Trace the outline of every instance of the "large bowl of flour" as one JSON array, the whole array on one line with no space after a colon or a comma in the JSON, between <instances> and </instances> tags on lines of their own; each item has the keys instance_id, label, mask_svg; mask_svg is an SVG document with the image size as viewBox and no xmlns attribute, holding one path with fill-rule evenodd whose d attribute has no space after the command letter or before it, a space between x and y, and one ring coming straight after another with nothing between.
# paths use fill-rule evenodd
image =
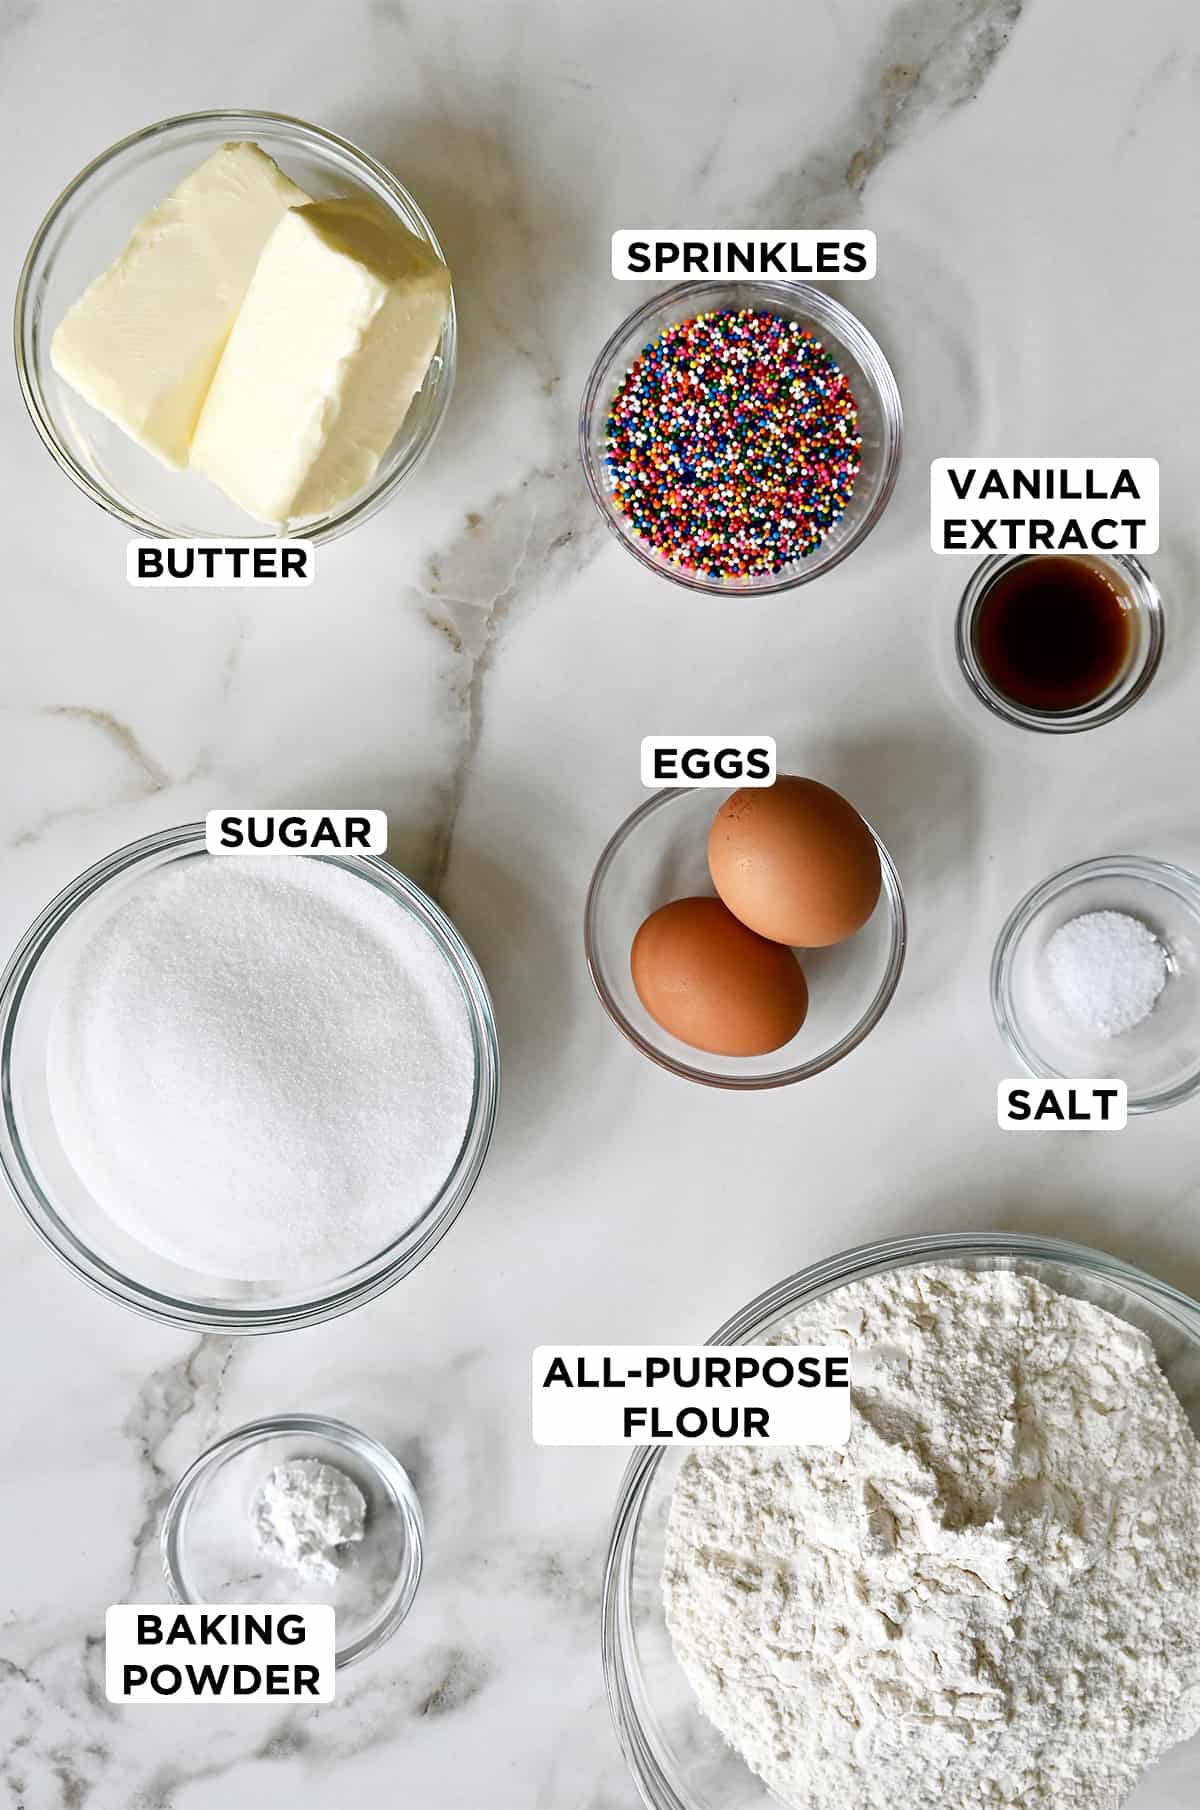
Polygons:
<instances>
[{"instance_id":1,"label":"large bowl of flour","mask_svg":"<svg viewBox=\"0 0 1200 1810\"><path fill-rule=\"evenodd\" d=\"M1200 1304L1117 1260L1072 1244L1012 1235L947 1235L860 1248L787 1279L733 1316L711 1342L849 1344L852 1364L852 1432L848 1447L641 1449L627 1467L614 1518L603 1602L603 1653L610 1705L623 1750L648 1810L1064 1810L1194 1810L1200 1719Z\"/></svg>"},{"instance_id":2,"label":"large bowl of flour","mask_svg":"<svg viewBox=\"0 0 1200 1810\"><path fill-rule=\"evenodd\" d=\"M122 1303L174 1323L228 1332L279 1330L328 1318L374 1296L412 1270L442 1237L471 1193L486 1154L496 1110L499 1060L492 1006L480 969L450 920L415 884L374 855L273 852L208 855L202 825L187 825L127 846L86 872L49 905L21 943L0 983L0 1167L40 1235L83 1278Z\"/></svg>"}]
</instances>

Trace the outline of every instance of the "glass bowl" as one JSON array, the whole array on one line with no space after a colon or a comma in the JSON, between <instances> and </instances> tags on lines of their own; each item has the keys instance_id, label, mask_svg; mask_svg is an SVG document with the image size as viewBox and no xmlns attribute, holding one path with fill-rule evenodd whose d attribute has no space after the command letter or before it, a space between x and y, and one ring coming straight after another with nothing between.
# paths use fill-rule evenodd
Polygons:
<instances>
[{"instance_id":1,"label":"glass bowl","mask_svg":"<svg viewBox=\"0 0 1200 1810\"><path fill-rule=\"evenodd\" d=\"M770 595L810 581L844 560L875 526L890 499L899 466L902 440L902 406L894 376L881 348L852 313L815 287L793 282L717 280L677 285L640 306L617 328L597 357L586 386L579 422L580 453L589 490L605 522L621 544L648 568L688 588L719 595ZM746 578L715 578L671 562L646 543L615 504L607 480L604 457L606 424L612 399L632 362L666 327L705 311L746 308L775 313L809 327L848 376L858 409L862 465L844 514L815 550L776 573Z\"/></svg>"},{"instance_id":2,"label":"glass bowl","mask_svg":"<svg viewBox=\"0 0 1200 1810\"><path fill-rule=\"evenodd\" d=\"M602 1648L608 1698L619 1741L647 1810L770 1810L779 1803L701 1713L671 1646L661 1599L660 1582L667 1514L683 1454L660 1446L639 1449L626 1469L615 1510L603 1588ZM1152 1339L1161 1364L1193 1422L1200 1429L1200 1306L1172 1288L1116 1259L1067 1242L1000 1233L992 1235L954 1234L894 1240L850 1250L789 1277L748 1304L713 1335L712 1344L760 1343L807 1304L860 1278L905 1267L938 1264L974 1269L1006 1269L1028 1274L1070 1296L1086 1299L1135 1324ZM1193 1802L1200 1741L1195 1739L1169 1752L1126 1810L1182 1810Z\"/></svg>"},{"instance_id":3,"label":"glass bowl","mask_svg":"<svg viewBox=\"0 0 1200 1810\"><path fill-rule=\"evenodd\" d=\"M281 1415L245 1425L215 1443L192 1464L172 1493L162 1524L159 1544L164 1573L173 1600L183 1605L266 1604L285 1606L333 1605L336 1613L336 1664L340 1669L377 1650L397 1629L410 1611L422 1573L423 1523L417 1495L403 1466L381 1443L341 1421L309 1415ZM366 1501L363 1539L344 1548L334 1584L313 1581L277 1564L258 1549L252 1533L251 1508L258 1489L275 1466L298 1459L314 1459L337 1468L357 1484Z\"/></svg>"},{"instance_id":4,"label":"glass bowl","mask_svg":"<svg viewBox=\"0 0 1200 1810\"><path fill-rule=\"evenodd\" d=\"M1085 705L1058 711L1040 710L1018 703L995 686L979 658L976 629L986 597L1001 575L1028 559L1045 555L996 555L983 560L973 574L962 597L956 618L955 643L959 667L971 691L989 710L1006 721L1026 729L1054 734L1079 732L1117 719L1145 693L1159 666L1164 644L1164 622L1160 594L1145 568L1132 555L1069 555L1101 571L1126 602L1131 624L1130 646L1125 664L1111 686Z\"/></svg>"},{"instance_id":5,"label":"glass bowl","mask_svg":"<svg viewBox=\"0 0 1200 1810\"><path fill-rule=\"evenodd\" d=\"M1030 891L1010 914L998 937L991 968L991 994L997 1025L1026 1071L1037 1078L1117 1078L1127 1082L1129 1113L1153 1112L1191 1098L1200 1088L1200 878L1171 863L1134 856L1113 856L1086 861L1053 875ZM1168 981L1152 1012L1138 1025L1113 1037L1095 1038L1073 1027L1058 1011L1042 961L1048 940L1060 926L1082 913L1113 909L1144 921L1167 952Z\"/></svg>"},{"instance_id":6,"label":"glass bowl","mask_svg":"<svg viewBox=\"0 0 1200 1810\"><path fill-rule=\"evenodd\" d=\"M119 1227L85 1188L61 1146L51 1107L47 1077L47 1045L53 1009L64 976L80 945L131 896L147 873L177 862L223 858L206 854L203 824L191 824L161 832L120 849L83 873L47 906L17 948L0 980L0 1170L38 1233L75 1273L115 1301L172 1324L221 1333L273 1332L311 1324L343 1313L391 1287L425 1258L452 1224L475 1186L490 1140L498 1100L499 1050L491 1000L475 959L448 918L418 887L380 858L360 854L306 855L350 870L415 918L435 942L461 989L474 1046L474 1087L468 1122L456 1160L438 1192L413 1222L398 1226L388 1246L342 1273L302 1283L242 1281L202 1273L164 1257Z\"/></svg>"},{"instance_id":7,"label":"glass bowl","mask_svg":"<svg viewBox=\"0 0 1200 1810\"><path fill-rule=\"evenodd\" d=\"M435 232L418 205L391 173L360 150L329 132L282 115L247 110L212 110L173 117L148 126L104 151L65 188L36 232L18 282L14 321L14 349L21 390L34 425L58 465L89 498L142 536L272 538L281 532L249 516L195 471L170 471L63 383L50 364L50 339L68 308L119 253L137 221L199 163L228 140L252 139L314 198L351 197L380 206L442 258ZM330 541L369 517L403 484L429 449L448 405L455 375L456 323L452 296L441 339L421 388L369 485L330 513L291 526L288 531L316 542Z\"/></svg>"},{"instance_id":8,"label":"glass bowl","mask_svg":"<svg viewBox=\"0 0 1200 1810\"><path fill-rule=\"evenodd\" d=\"M673 1037L650 1017L635 991L630 972L630 949L637 930L651 912L674 898L714 894L707 863L707 840L710 823L726 795L716 789L695 788L659 791L634 811L611 837L594 870L585 907L584 937L587 963L598 997L614 1023L643 1054L680 1077L718 1087L751 1090L791 1084L823 1072L856 1048L880 1020L899 981L906 945L906 918L899 874L875 830L883 881L879 901L870 919L854 936L832 947L800 952L810 994L809 1012L798 1034L785 1046L760 1057L727 1057L696 1050Z\"/></svg>"}]
</instances>

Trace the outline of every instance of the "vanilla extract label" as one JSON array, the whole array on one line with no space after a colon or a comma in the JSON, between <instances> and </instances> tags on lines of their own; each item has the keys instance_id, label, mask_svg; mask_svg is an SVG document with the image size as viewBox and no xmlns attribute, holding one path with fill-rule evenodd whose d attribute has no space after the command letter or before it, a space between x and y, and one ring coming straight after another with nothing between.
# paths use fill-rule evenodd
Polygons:
<instances>
[{"instance_id":1,"label":"vanilla extract label","mask_svg":"<svg viewBox=\"0 0 1200 1810\"><path fill-rule=\"evenodd\" d=\"M995 459L966 456L933 460L930 483L931 547L938 554L1132 554L1154 554L1159 545L1159 469L1157 460L1144 458L1032 457Z\"/></svg>"},{"instance_id":2,"label":"vanilla extract label","mask_svg":"<svg viewBox=\"0 0 1200 1810\"><path fill-rule=\"evenodd\" d=\"M547 1446L810 1444L840 1446L850 1438L850 1351L842 1347L744 1345L740 1346L546 1346L534 1350L532 1364L532 1424L535 1443Z\"/></svg>"}]
</instances>

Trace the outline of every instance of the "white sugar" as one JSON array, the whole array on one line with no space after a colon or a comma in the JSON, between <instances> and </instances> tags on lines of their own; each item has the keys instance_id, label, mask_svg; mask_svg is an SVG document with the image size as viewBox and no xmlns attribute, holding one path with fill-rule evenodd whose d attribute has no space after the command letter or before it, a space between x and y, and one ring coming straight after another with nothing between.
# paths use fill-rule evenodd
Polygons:
<instances>
[{"instance_id":1,"label":"white sugar","mask_svg":"<svg viewBox=\"0 0 1200 1810\"><path fill-rule=\"evenodd\" d=\"M369 881L336 865L287 853L190 858L159 869L141 883L81 949L52 1024L48 1070L51 1105L66 1155L100 1206L129 1234L166 1257L214 1276L255 1281L330 1278L375 1254L421 1216L453 1166L467 1127L474 1083L474 1049L465 1000L446 959L421 923Z\"/></svg>"},{"instance_id":2,"label":"white sugar","mask_svg":"<svg viewBox=\"0 0 1200 1810\"><path fill-rule=\"evenodd\" d=\"M1049 939L1046 949L1046 961L1053 989L1063 1012L1078 1029L1105 1039L1132 1029L1150 1014L1167 981L1167 958L1162 946L1143 921L1124 913L1109 910L1083 914L1061 926Z\"/></svg>"}]
</instances>

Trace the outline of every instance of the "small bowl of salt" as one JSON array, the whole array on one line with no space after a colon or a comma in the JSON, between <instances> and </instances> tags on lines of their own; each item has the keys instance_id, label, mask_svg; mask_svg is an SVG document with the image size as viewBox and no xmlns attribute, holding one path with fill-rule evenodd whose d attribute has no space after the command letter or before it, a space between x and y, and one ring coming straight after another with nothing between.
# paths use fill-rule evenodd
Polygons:
<instances>
[{"instance_id":1,"label":"small bowl of salt","mask_svg":"<svg viewBox=\"0 0 1200 1810\"><path fill-rule=\"evenodd\" d=\"M413 1604L422 1571L423 1523L418 1499L406 1471L392 1453L376 1440L340 1420L300 1414L271 1417L236 1429L204 1452L179 1481L164 1515L160 1540L163 1569L172 1598L180 1604L270 1604L285 1607L330 1604L335 1608L336 1665L343 1667L377 1650L398 1628Z\"/></svg>"},{"instance_id":2,"label":"small bowl of salt","mask_svg":"<svg viewBox=\"0 0 1200 1810\"><path fill-rule=\"evenodd\" d=\"M1129 1113L1146 1113L1175 1105L1200 1091L1200 879L1172 863L1135 856L1111 856L1071 866L1034 887L1011 913L998 938L990 976L996 1023L1026 1071L1037 1078L1114 1078L1126 1081Z\"/></svg>"}]
</instances>

